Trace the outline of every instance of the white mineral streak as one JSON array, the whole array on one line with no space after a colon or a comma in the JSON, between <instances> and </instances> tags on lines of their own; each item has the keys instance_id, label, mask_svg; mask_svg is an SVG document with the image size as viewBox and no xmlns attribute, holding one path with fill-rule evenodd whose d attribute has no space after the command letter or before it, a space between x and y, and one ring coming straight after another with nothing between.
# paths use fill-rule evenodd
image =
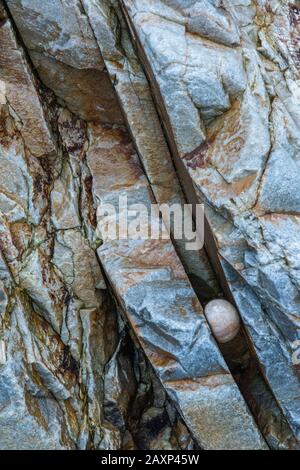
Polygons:
<instances>
[{"instance_id":1,"label":"white mineral streak","mask_svg":"<svg viewBox=\"0 0 300 470\"><path fill-rule=\"evenodd\" d=\"M0 340L0 364L2 364L2 365L6 363L6 349L5 342L2 340Z\"/></svg>"}]
</instances>

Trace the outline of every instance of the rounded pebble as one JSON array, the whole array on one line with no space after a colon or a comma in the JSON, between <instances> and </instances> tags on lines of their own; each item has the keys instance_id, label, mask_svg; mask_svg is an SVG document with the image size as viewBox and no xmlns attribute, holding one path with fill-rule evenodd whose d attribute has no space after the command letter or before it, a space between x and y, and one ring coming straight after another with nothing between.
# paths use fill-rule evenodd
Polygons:
<instances>
[{"instance_id":1,"label":"rounded pebble","mask_svg":"<svg viewBox=\"0 0 300 470\"><path fill-rule=\"evenodd\" d=\"M238 313L235 307L230 303L224 299L216 299L209 302L206 306L204 311L206 318L217 341L221 343L226 343L234 339L238 333L240 328L240 318Z\"/></svg>"}]
</instances>

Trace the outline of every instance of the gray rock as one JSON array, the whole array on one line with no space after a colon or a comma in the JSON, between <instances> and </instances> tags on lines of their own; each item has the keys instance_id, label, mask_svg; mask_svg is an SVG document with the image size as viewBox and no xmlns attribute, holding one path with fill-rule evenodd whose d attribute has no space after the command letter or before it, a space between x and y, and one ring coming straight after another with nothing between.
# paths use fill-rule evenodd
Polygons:
<instances>
[{"instance_id":1,"label":"gray rock","mask_svg":"<svg viewBox=\"0 0 300 470\"><path fill-rule=\"evenodd\" d=\"M299 341L299 131L299 8L285 2L196 0L45 0L0 0L0 271L0 449L266 449L300 449L299 366L295 361L295 346ZM104 237L95 215L99 203L117 204L120 195L134 204L204 202L206 206L206 248L193 253L185 250L185 240L110 240ZM237 305L244 328L231 345L217 346L199 303L224 294Z\"/></svg>"},{"instance_id":2,"label":"gray rock","mask_svg":"<svg viewBox=\"0 0 300 470\"><path fill-rule=\"evenodd\" d=\"M198 444L206 449L265 448L265 444L213 339L199 303L173 247L169 240L115 240L105 239L97 252L116 295L124 310L128 321L131 326L162 383L178 408L181 415ZM127 195L129 203L135 201L143 202L148 207L151 201L146 179L141 173L141 169L129 144L124 138L124 129L108 129L103 126L90 126L89 131L90 146L88 152L88 161L94 181L95 200L112 203L120 195ZM246 435L243 440L239 439L241 421ZM232 419L233 406L235 410L235 420Z\"/></svg>"},{"instance_id":3,"label":"gray rock","mask_svg":"<svg viewBox=\"0 0 300 470\"><path fill-rule=\"evenodd\" d=\"M252 2L233 2L227 13L217 1L207 8L207 15L212 14L215 20L224 13L230 29L225 28L227 42L218 36L217 27L209 34L210 21L205 21L206 31L201 30L201 18L193 32L186 21L186 11L201 9L200 2L145 2L141 0L123 0L122 4L131 31L140 47L140 55L156 93L157 101L177 163L177 168L190 177L190 184L194 184L194 196L207 204L206 215L217 244L207 244L216 268L223 268L221 282L228 287L236 303L264 374L295 437L299 442L299 376L292 362L293 342L299 338L299 282L295 270L299 241L296 231L299 213L298 192L298 161L299 145L297 131L299 124L299 109L298 65L294 50L297 24L297 8L285 5L257 3L255 12ZM193 125L202 137L196 145L193 127L189 135L182 133L185 125L178 121L178 116L194 116L197 107L203 122L193 117ZM293 260L291 266L287 261L288 243L281 242L288 237L292 244ZM225 102L221 90L218 94L219 101L213 101L216 87L221 85L229 100ZM267 17L266 30L260 20ZM174 48L174 41L178 35L178 47ZM258 35L263 45L257 48ZM184 171L180 159L186 164ZM185 50L185 60L181 57Z\"/></svg>"},{"instance_id":4,"label":"gray rock","mask_svg":"<svg viewBox=\"0 0 300 470\"><path fill-rule=\"evenodd\" d=\"M100 120L106 122L122 122L123 120L110 85L98 47L88 20L83 10L80 0L69 2L56 0L45 5L43 1L9 0L7 4L21 34L33 62L44 84L54 91L57 96L64 102L70 110L80 115L83 119L92 120Z\"/></svg>"}]
</instances>

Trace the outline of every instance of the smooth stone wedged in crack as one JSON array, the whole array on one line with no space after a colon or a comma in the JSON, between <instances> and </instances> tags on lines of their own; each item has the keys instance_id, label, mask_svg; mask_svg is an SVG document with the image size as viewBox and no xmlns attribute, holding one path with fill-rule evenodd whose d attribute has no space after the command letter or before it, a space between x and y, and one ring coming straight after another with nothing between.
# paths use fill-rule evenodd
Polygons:
<instances>
[{"instance_id":1,"label":"smooth stone wedged in crack","mask_svg":"<svg viewBox=\"0 0 300 470\"><path fill-rule=\"evenodd\" d=\"M5 43L8 47L0 50L1 71L0 88L0 129L1 141L0 164L0 336L0 409L0 447L4 449L115 449L160 448L173 449L194 448L194 442L160 383L155 377L139 346L133 344L127 328L122 325L101 273L94 249L99 243L95 236L95 209L92 195L93 179L86 163L85 152L88 147L85 122L62 105L67 101L71 108L89 119L97 109L97 119L120 122L121 111L115 105L113 90L106 74L103 86L98 74L90 70L75 71L101 55L90 31L85 30L88 24L79 2L49 2L23 2L21 21L16 13L13 21L0 21L3 37L20 39ZM33 49L38 49L46 43L51 57L40 58L46 69L34 70L28 52L34 57ZM49 30L54 26L48 15L56 17L58 28L62 27L62 34L49 45ZM49 149L45 125L46 116L51 136L55 134L55 147ZM30 32L30 50L21 45L20 32L25 44L28 24ZM41 76L58 94L58 98L39 80ZM110 372L120 361L120 372L111 378ZM56 63L60 60L73 61L71 66ZM76 38L69 39L70 29ZM116 408L121 418L115 419ZM75 14L80 6L79 19ZM152 425L159 420L159 428ZM131 380L130 390L126 378ZM59 69L63 75L55 75ZM88 51L84 60L83 51Z\"/></svg>"},{"instance_id":2,"label":"smooth stone wedged in crack","mask_svg":"<svg viewBox=\"0 0 300 470\"><path fill-rule=\"evenodd\" d=\"M206 306L204 311L207 320L218 342L222 343L226 343L234 339L238 333L240 328L240 321L238 313L234 306L227 301L223 299L216 299L209 302Z\"/></svg>"}]
</instances>

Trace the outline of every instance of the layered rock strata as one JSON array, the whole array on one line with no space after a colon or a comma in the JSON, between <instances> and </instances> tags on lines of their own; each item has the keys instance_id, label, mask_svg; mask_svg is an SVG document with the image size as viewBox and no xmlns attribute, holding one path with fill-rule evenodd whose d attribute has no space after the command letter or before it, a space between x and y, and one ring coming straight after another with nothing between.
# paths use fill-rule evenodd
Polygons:
<instances>
[{"instance_id":1,"label":"layered rock strata","mask_svg":"<svg viewBox=\"0 0 300 470\"><path fill-rule=\"evenodd\" d=\"M96 210L92 194L93 179L86 160L86 153L89 146L86 122L68 110L57 96L41 82L2 1L0 7L0 57L1 103L0 110L1 160L0 201L0 417L0 449L148 449L161 447L167 449L194 448L193 439L151 369L139 346L134 341L119 314L114 301L108 290L95 252L99 242L96 235ZM124 121L118 109L117 123ZM84 89L84 81L79 85Z\"/></svg>"},{"instance_id":2,"label":"layered rock strata","mask_svg":"<svg viewBox=\"0 0 300 470\"><path fill-rule=\"evenodd\" d=\"M241 3L199 2L126 0L121 2L130 27L139 46L141 59L148 72L178 169L181 174L190 176L189 198L206 202L207 219L214 238L208 247L219 272L221 267L221 281L238 306L246 331L258 357L260 366L297 440L299 441L299 370L292 360L294 347L299 338L299 282L297 258L299 249L298 225L299 203L295 194L299 185L298 176L299 74L296 50L298 23L297 6L284 2Z\"/></svg>"},{"instance_id":3,"label":"layered rock strata","mask_svg":"<svg viewBox=\"0 0 300 470\"><path fill-rule=\"evenodd\" d=\"M212 0L46 0L0 0L0 14L0 449L51 449L258 449L275 448L300 448L299 367L292 358L299 337L298 180L299 61L298 56L299 8L287 2L223 2ZM109 240L97 227L96 207L106 203L116 205L120 196L133 203L179 204L205 202L206 220L206 248L193 252L185 250L185 239L145 240ZM217 346L200 304L224 295L238 307L242 327L237 337L227 344ZM153 221L158 228L164 226L156 213Z\"/></svg>"}]
</instances>

